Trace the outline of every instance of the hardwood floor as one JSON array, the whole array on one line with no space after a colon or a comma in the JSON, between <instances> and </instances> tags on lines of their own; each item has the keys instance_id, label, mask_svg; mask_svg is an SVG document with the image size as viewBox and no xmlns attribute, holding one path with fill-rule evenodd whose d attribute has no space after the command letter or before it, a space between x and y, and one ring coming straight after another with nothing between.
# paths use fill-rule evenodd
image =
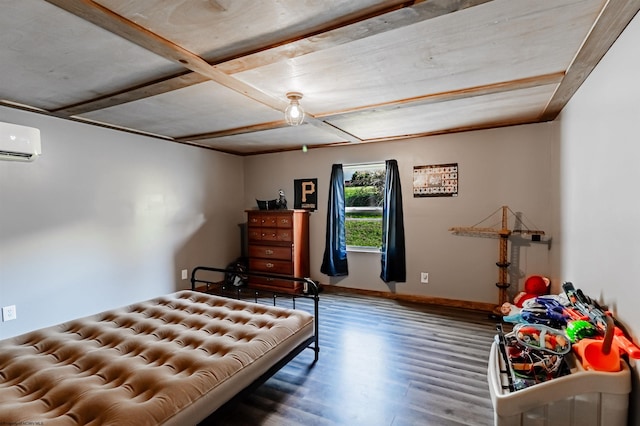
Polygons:
<instances>
[{"instance_id":1,"label":"hardwood floor","mask_svg":"<svg viewBox=\"0 0 640 426\"><path fill-rule=\"evenodd\" d=\"M320 359L312 366L313 350L304 351L264 384L243 399L232 401L209 417L203 425L391 425L395 426L424 425L444 426L463 425L483 426L493 424L493 413L486 377L489 352L495 331L495 321L489 320L486 313L439 307L359 295L326 293L321 295L320 312ZM298 300L297 308L311 309L307 302Z\"/></svg>"}]
</instances>

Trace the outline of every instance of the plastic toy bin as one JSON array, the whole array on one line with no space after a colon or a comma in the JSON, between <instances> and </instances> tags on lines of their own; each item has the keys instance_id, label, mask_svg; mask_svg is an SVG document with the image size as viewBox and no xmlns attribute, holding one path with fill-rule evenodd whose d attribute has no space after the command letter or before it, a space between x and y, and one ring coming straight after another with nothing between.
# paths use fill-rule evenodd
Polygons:
<instances>
[{"instance_id":1,"label":"plastic toy bin","mask_svg":"<svg viewBox=\"0 0 640 426\"><path fill-rule=\"evenodd\" d=\"M488 370L488 381L494 412L494 426L626 426L628 413L629 395L631 388L630 370L626 362L622 361L623 369L616 373L589 371L585 371L572 353L566 355L571 374L516 391L510 391L508 387L508 377L505 372L505 366L498 347L495 341L491 348Z\"/></svg>"}]
</instances>

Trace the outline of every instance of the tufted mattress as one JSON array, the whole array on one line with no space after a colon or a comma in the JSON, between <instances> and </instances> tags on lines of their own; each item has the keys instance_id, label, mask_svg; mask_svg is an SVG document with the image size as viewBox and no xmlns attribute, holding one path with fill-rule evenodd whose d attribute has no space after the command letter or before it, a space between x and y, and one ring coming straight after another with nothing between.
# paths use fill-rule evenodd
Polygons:
<instances>
[{"instance_id":1,"label":"tufted mattress","mask_svg":"<svg viewBox=\"0 0 640 426\"><path fill-rule=\"evenodd\" d=\"M0 424L89 425L120 425L195 424L247 386L290 352L313 335L313 316L306 312L256 304L190 291L176 293L0 341Z\"/></svg>"}]
</instances>

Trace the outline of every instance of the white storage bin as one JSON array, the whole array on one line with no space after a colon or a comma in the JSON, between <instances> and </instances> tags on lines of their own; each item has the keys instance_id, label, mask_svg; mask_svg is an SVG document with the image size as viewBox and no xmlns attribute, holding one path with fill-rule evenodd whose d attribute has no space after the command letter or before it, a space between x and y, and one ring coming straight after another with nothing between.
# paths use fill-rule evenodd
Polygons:
<instances>
[{"instance_id":1,"label":"white storage bin","mask_svg":"<svg viewBox=\"0 0 640 426\"><path fill-rule=\"evenodd\" d=\"M488 370L488 380L494 411L494 426L626 426L628 413L629 394L631 390L631 377L628 365L622 360L623 368L620 372L610 373L584 370L573 354L567 354L566 359L570 368L571 374L513 392L508 389L508 381L503 360L498 347L495 341L491 349Z\"/></svg>"}]
</instances>

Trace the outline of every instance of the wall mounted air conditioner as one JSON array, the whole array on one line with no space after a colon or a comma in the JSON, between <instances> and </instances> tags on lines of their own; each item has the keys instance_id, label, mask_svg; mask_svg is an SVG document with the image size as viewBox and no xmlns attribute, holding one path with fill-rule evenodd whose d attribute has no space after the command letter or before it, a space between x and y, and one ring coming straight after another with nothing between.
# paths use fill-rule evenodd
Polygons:
<instances>
[{"instance_id":1,"label":"wall mounted air conditioner","mask_svg":"<svg viewBox=\"0 0 640 426\"><path fill-rule=\"evenodd\" d=\"M32 161L41 154L41 146L40 133L39 129L8 123L0 122L0 160Z\"/></svg>"}]
</instances>

